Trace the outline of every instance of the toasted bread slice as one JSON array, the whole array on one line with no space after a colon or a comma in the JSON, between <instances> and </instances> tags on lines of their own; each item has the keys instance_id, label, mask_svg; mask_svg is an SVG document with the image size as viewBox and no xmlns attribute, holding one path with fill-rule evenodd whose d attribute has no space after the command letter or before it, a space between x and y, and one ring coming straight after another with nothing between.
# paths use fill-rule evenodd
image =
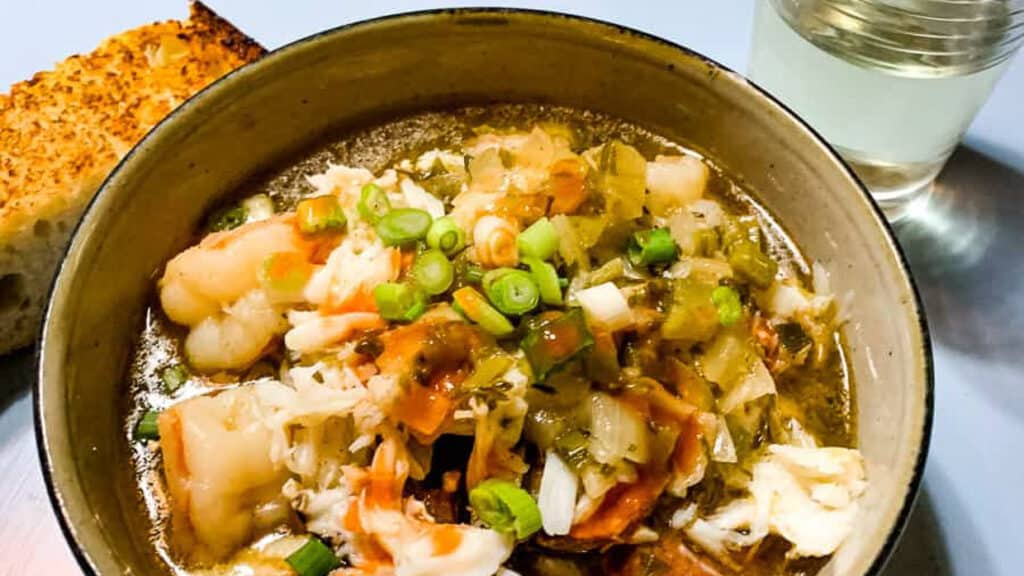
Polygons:
<instances>
[{"instance_id":1,"label":"toasted bread slice","mask_svg":"<svg viewBox=\"0 0 1024 576\"><path fill-rule=\"evenodd\" d=\"M51 71L37 73L32 79L13 86L9 95L0 94L0 354L30 344L35 335L51 279L73 227L90 198L121 157L159 121L191 95L238 66L259 58L265 50L203 5L195 1L188 21L169 21L143 26L107 39L91 54L68 57Z\"/></svg>"}]
</instances>

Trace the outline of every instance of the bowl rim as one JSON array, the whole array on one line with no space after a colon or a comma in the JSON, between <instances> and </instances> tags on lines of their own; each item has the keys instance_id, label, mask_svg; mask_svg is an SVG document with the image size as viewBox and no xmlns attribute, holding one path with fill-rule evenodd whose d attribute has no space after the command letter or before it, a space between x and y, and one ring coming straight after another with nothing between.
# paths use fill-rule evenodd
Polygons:
<instances>
[{"instance_id":1,"label":"bowl rim","mask_svg":"<svg viewBox=\"0 0 1024 576\"><path fill-rule=\"evenodd\" d=\"M699 60L751 88L755 95L767 100L809 135L814 142L825 150L835 168L845 173L855 184L861 200L865 202L881 230L886 248L895 256L900 274L910 289L920 340L924 395L921 441L902 505L893 525L864 576L877 576L882 571L901 538L919 494L930 446L934 415L934 362L930 331L921 294L910 268L908 259L896 238L893 228L863 182L824 137L788 106L749 78L705 55L668 39L624 25L597 18L551 10L503 7L459 7L407 11L341 24L286 43L268 52L260 58L237 68L217 79L181 103L148 131L114 167L88 202L60 256L60 264L49 285L46 305L38 328L35 355L35 379L32 385L34 430L38 457L49 501L64 537L80 568L88 576L102 576L88 551L79 539L64 498L62 486L58 486L54 477L54 462L50 452L48 427L56 425L46 418L44 407L44 370L49 321L56 305L54 295L56 287L63 282L68 264L68 255L78 239L79 232L110 184L125 166L170 123L198 102L212 98L228 83L240 76L280 58L285 58L293 51L327 37L358 28L410 19L457 17L481 18L510 16L551 22L566 21L625 34L639 41L651 43Z\"/></svg>"}]
</instances>

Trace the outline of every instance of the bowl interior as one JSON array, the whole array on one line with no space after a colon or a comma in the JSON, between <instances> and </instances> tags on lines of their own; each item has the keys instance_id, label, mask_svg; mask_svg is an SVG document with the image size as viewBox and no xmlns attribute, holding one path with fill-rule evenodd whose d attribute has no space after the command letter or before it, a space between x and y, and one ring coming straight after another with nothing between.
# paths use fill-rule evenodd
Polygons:
<instances>
[{"instance_id":1,"label":"bowl interior","mask_svg":"<svg viewBox=\"0 0 1024 576\"><path fill-rule=\"evenodd\" d=\"M502 11L444 11L384 19L332 31L297 43L235 73L184 105L137 147L106 184L79 227L54 288L41 346L37 413L44 468L65 528L84 565L101 574L166 572L148 539L149 527L130 472L128 439L122 423L127 365L156 269L185 245L207 208L268 166L276 165L327 133L403 113L443 106L525 101L554 103L613 114L700 150L753 190L808 256L823 263L851 321L843 328L858 389L859 444L868 461L871 486L853 535L822 574L863 574L877 569L894 542L914 494L927 441L931 387L927 342L919 305L897 249L880 216L845 167L804 125L737 75L678 47L609 25L556 15Z\"/></svg>"}]
</instances>

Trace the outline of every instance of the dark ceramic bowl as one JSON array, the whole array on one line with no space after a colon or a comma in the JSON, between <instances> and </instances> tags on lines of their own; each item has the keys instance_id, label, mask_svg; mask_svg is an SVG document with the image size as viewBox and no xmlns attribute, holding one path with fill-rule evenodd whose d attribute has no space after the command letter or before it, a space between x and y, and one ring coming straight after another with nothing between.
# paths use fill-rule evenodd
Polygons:
<instances>
[{"instance_id":1,"label":"dark ceramic bowl","mask_svg":"<svg viewBox=\"0 0 1024 576\"><path fill-rule=\"evenodd\" d=\"M408 14L347 26L294 43L226 77L179 108L129 154L99 192L77 230L54 285L40 345L36 417L43 470L61 523L84 569L97 575L168 573L149 539L150 525L137 496L122 419L127 365L156 268L185 245L207 209L250 176L289 157L328 132L424 109L501 101L546 102L609 113L699 149L756 193L808 256L825 264L837 294L849 294L844 335L858 387L859 445L867 459L871 484L856 529L822 574L876 574L894 546L915 497L929 438L932 390L929 344L921 307L903 259L887 225L857 180L829 147L798 118L740 76L680 46L612 25L554 14L499 10L466 10Z\"/></svg>"}]
</instances>

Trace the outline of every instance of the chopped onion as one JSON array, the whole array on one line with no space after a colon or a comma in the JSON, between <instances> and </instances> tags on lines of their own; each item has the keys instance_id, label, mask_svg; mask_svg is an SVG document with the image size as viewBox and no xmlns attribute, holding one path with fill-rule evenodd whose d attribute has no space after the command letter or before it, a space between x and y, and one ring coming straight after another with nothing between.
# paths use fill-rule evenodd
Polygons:
<instances>
[{"instance_id":1,"label":"chopped onion","mask_svg":"<svg viewBox=\"0 0 1024 576\"><path fill-rule=\"evenodd\" d=\"M712 460L717 462L734 463L738 461L735 445L724 416L718 415L714 441L712 449Z\"/></svg>"},{"instance_id":2,"label":"chopped onion","mask_svg":"<svg viewBox=\"0 0 1024 576\"><path fill-rule=\"evenodd\" d=\"M594 463L587 463L580 472L580 478L585 497L594 500L600 499L612 488L619 483L628 483L635 482L637 478L636 468L633 464L620 460L616 465L611 466ZM579 510L577 510L576 522L580 521Z\"/></svg>"},{"instance_id":3,"label":"chopped onion","mask_svg":"<svg viewBox=\"0 0 1024 576\"><path fill-rule=\"evenodd\" d=\"M820 262L815 261L812 266L812 270L813 274L812 279L814 292L819 296L828 296L832 294L830 277L828 272Z\"/></svg>"},{"instance_id":4,"label":"chopped onion","mask_svg":"<svg viewBox=\"0 0 1024 576\"><path fill-rule=\"evenodd\" d=\"M271 198L265 194L256 194L244 200L242 204L246 214L246 222L252 222L264 220L271 218L275 212L274 204Z\"/></svg>"},{"instance_id":5,"label":"chopped onion","mask_svg":"<svg viewBox=\"0 0 1024 576\"><path fill-rule=\"evenodd\" d=\"M804 448L814 448L818 447L818 443L814 435L807 431L796 418L789 418L784 425L789 436L788 444Z\"/></svg>"},{"instance_id":6,"label":"chopped onion","mask_svg":"<svg viewBox=\"0 0 1024 576\"><path fill-rule=\"evenodd\" d=\"M585 152L584 156L596 153L598 166L597 175L597 188L604 195L606 203L605 210L615 221L631 220L642 216L645 198L647 163L643 156L633 147L617 140L613 140L597 148Z\"/></svg>"},{"instance_id":7,"label":"chopped onion","mask_svg":"<svg viewBox=\"0 0 1024 576\"><path fill-rule=\"evenodd\" d=\"M596 325L611 331L619 330L632 325L634 321L633 314L625 297L616 285L610 282L605 283L578 291L575 295L576 299L585 312L589 323Z\"/></svg>"},{"instance_id":8,"label":"chopped onion","mask_svg":"<svg viewBox=\"0 0 1024 576\"><path fill-rule=\"evenodd\" d=\"M622 257L617 257L608 261L597 269L585 275L585 282L586 286L592 286L619 279L625 275L627 270L627 260Z\"/></svg>"},{"instance_id":9,"label":"chopped onion","mask_svg":"<svg viewBox=\"0 0 1024 576\"><path fill-rule=\"evenodd\" d=\"M805 290L791 281L774 282L767 294L767 299L764 306L775 316L783 318L793 318L801 314L820 315L826 311L834 300L829 292L813 294ZM824 288L828 288L828 279L818 280L818 273L815 278L817 284L822 284Z\"/></svg>"},{"instance_id":10,"label":"chopped onion","mask_svg":"<svg viewBox=\"0 0 1024 576\"><path fill-rule=\"evenodd\" d=\"M694 215L702 219L708 227L713 228L721 225L724 219L724 213L722 208L717 202L707 199L701 199L692 203L689 207L689 211Z\"/></svg>"},{"instance_id":11,"label":"chopped onion","mask_svg":"<svg viewBox=\"0 0 1024 576\"><path fill-rule=\"evenodd\" d=\"M695 503L691 503L681 507L674 511L669 521L669 526L674 529L678 530L683 528L689 524L695 519L697 512L697 507Z\"/></svg>"},{"instance_id":12,"label":"chopped onion","mask_svg":"<svg viewBox=\"0 0 1024 576\"><path fill-rule=\"evenodd\" d=\"M667 226L671 236L678 246L681 252L686 255L692 255L695 250L695 236L698 230L696 221L692 215L686 211L680 211L673 214L667 218Z\"/></svg>"},{"instance_id":13,"label":"chopped onion","mask_svg":"<svg viewBox=\"0 0 1024 576\"><path fill-rule=\"evenodd\" d=\"M493 147L485 149L479 154L472 157L468 165L470 180L470 191L491 192L501 191L505 173L505 169L501 157L499 148Z\"/></svg>"},{"instance_id":14,"label":"chopped onion","mask_svg":"<svg viewBox=\"0 0 1024 576\"><path fill-rule=\"evenodd\" d=\"M603 464L613 464L623 459L638 463L646 463L649 457L648 429L645 420L632 408L607 394L597 393L591 395L591 434L589 449L594 459Z\"/></svg>"},{"instance_id":15,"label":"chopped onion","mask_svg":"<svg viewBox=\"0 0 1024 576\"><path fill-rule=\"evenodd\" d=\"M535 126L529 134L516 154L516 164L527 169L544 170L552 163L555 151L555 145L550 135L538 126Z\"/></svg>"},{"instance_id":16,"label":"chopped onion","mask_svg":"<svg viewBox=\"0 0 1024 576\"><path fill-rule=\"evenodd\" d=\"M573 520L578 484L578 478L554 451L547 451L538 497L538 503L541 513L543 530L550 535L565 535L569 533Z\"/></svg>"},{"instance_id":17,"label":"chopped onion","mask_svg":"<svg viewBox=\"0 0 1024 576\"><path fill-rule=\"evenodd\" d=\"M690 258L682 258L663 272L663 277L675 279L683 279L688 278L692 270L692 263Z\"/></svg>"},{"instance_id":18,"label":"chopped onion","mask_svg":"<svg viewBox=\"0 0 1024 576\"><path fill-rule=\"evenodd\" d=\"M420 155L417 159L415 164L415 168L418 172L425 173L430 172L438 160L447 172L462 175L466 173L464 156L445 150L440 150L435 148Z\"/></svg>"},{"instance_id":19,"label":"chopped onion","mask_svg":"<svg viewBox=\"0 0 1024 576\"><path fill-rule=\"evenodd\" d=\"M691 267L690 276L700 280L705 280L713 283L717 283L724 279L729 279L734 276L733 269L726 261L710 258L695 257L691 259Z\"/></svg>"},{"instance_id":20,"label":"chopped onion","mask_svg":"<svg viewBox=\"0 0 1024 576\"><path fill-rule=\"evenodd\" d=\"M704 377L726 389L730 389L732 383L746 371L753 360L757 359L756 353L743 336L734 331L720 333L712 342L701 357L700 364Z\"/></svg>"},{"instance_id":21,"label":"chopped onion","mask_svg":"<svg viewBox=\"0 0 1024 576\"><path fill-rule=\"evenodd\" d=\"M702 481L707 471L709 460L703 441L698 446L697 458L694 466L688 470L674 472L667 489L668 493L680 498L685 498L689 488L696 485ZM717 415L707 412L701 412L696 415L698 425L701 431L701 437L709 439L713 437L714 431L717 426Z\"/></svg>"},{"instance_id":22,"label":"chopped onion","mask_svg":"<svg viewBox=\"0 0 1024 576\"><path fill-rule=\"evenodd\" d=\"M654 162L646 162L645 182L649 193L646 202L648 208L654 216L664 216L674 210L683 207L700 199L704 193L710 174L708 167L699 159L688 156L672 156L658 155Z\"/></svg>"},{"instance_id":23,"label":"chopped onion","mask_svg":"<svg viewBox=\"0 0 1024 576\"><path fill-rule=\"evenodd\" d=\"M574 516L573 523L575 524L583 522L590 518L602 504L604 499L603 494L596 497L592 497L585 493L579 497L574 512Z\"/></svg>"},{"instance_id":24,"label":"chopped onion","mask_svg":"<svg viewBox=\"0 0 1024 576\"><path fill-rule=\"evenodd\" d=\"M728 413L742 405L763 396L776 393L775 383L770 373L761 360L756 360L751 365L747 374L741 377L738 381L720 402L720 408L723 413Z\"/></svg>"},{"instance_id":25,"label":"chopped onion","mask_svg":"<svg viewBox=\"0 0 1024 576\"><path fill-rule=\"evenodd\" d=\"M691 277L697 280L716 284L725 279L733 278L733 269L727 262L713 258L693 257L688 257L681 259L667 270L663 276L680 279Z\"/></svg>"},{"instance_id":26,"label":"chopped onion","mask_svg":"<svg viewBox=\"0 0 1024 576\"><path fill-rule=\"evenodd\" d=\"M686 535L699 546L706 551L718 556L726 554L725 544L726 546L728 532L713 525L702 519L695 519L685 531Z\"/></svg>"},{"instance_id":27,"label":"chopped onion","mask_svg":"<svg viewBox=\"0 0 1024 576\"><path fill-rule=\"evenodd\" d=\"M532 410L528 414L524 426L524 435L526 439L542 449L553 446L558 436L564 433L569 425L568 421L560 412L541 408Z\"/></svg>"},{"instance_id":28,"label":"chopped onion","mask_svg":"<svg viewBox=\"0 0 1024 576\"><path fill-rule=\"evenodd\" d=\"M810 304L809 299L805 296L800 288L791 284L782 282L776 282L769 290L769 294L766 308L777 316L785 318L791 318L797 313L808 308Z\"/></svg>"},{"instance_id":29,"label":"chopped onion","mask_svg":"<svg viewBox=\"0 0 1024 576\"><path fill-rule=\"evenodd\" d=\"M627 541L630 544L638 545L641 544L648 544L656 542L659 540L660 536L656 531L648 526L640 525L634 529L632 534Z\"/></svg>"},{"instance_id":30,"label":"chopped onion","mask_svg":"<svg viewBox=\"0 0 1024 576\"><path fill-rule=\"evenodd\" d=\"M551 223L555 228L558 234L560 240L559 245L559 254L564 261L568 265L578 264L581 270L585 271L589 270L589 258L576 233L575 229L567 216L559 214L554 216L550 219Z\"/></svg>"}]
</instances>

